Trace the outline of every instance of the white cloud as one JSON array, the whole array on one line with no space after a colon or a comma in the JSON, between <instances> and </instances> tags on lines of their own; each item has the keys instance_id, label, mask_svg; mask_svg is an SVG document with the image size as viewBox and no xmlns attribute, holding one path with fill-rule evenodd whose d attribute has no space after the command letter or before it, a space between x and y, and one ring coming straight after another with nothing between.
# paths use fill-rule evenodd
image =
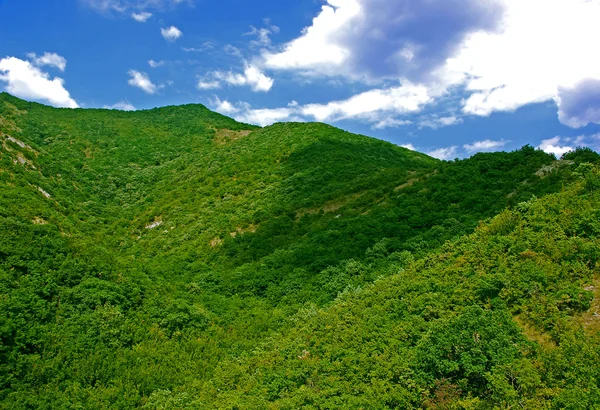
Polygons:
<instances>
[{"instance_id":1,"label":"white cloud","mask_svg":"<svg viewBox=\"0 0 600 410\"><path fill-rule=\"evenodd\" d=\"M247 64L243 73L239 73L216 71L210 73L203 79L199 81L198 86L201 89L213 89L221 87L221 82L223 82L233 86L249 86L254 92L266 92L270 90L274 84L274 80L266 75L256 66Z\"/></svg>"},{"instance_id":2,"label":"white cloud","mask_svg":"<svg viewBox=\"0 0 600 410\"><path fill-rule=\"evenodd\" d=\"M131 77L128 82L129 85L140 88L145 92L149 94L155 94L159 87L152 83L150 79L146 73L141 72L134 70L129 70L128 74Z\"/></svg>"},{"instance_id":3,"label":"white cloud","mask_svg":"<svg viewBox=\"0 0 600 410\"><path fill-rule=\"evenodd\" d=\"M228 54L234 56L238 57L242 57L242 53L240 49L232 45L228 44L223 47L223 51Z\"/></svg>"},{"instance_id":4,"label":"white cloud","mask_svg":"<svg viewBox=\"0 0 600 410\"><path fill-rule=\"evenodd\" d=\"M458 45L469 33L482 29L494 30L503 14L502 0L457 0L435 1L409 0L327 0L321 11L313 20L311 26L305 28L301 36L284 45L279 52L264 51L265 65L270 68L307 71L314 74L341 75L353 78L365 78L376 80L383 78L406 78L417 83L434 69L444 64L445 60L452 55Z\"/></svg>"},{"instance_id":5,"label":"white cloud","mask_svg":"<svg viewBox=\"0 0 600 410\"><path fill-rule=\"evenodd\" d=\"M101 13L124 13L132 11L142 11L146 9L151 9L162 10L168 7L172 7L182 3L192 3L188 0L79 0L83 3L95 10ZM138 13L141 14L145 14L142 12Z\"/></svg>"},{"instance_id":6,"label":"white cloud","mask_svg":"<svg viewBox=\"0 0 600 410\"><path fill-rule=\"evenodd\" d=\"M456 146L452 146L450 147L438 148L438 149L428 152L426 152L426 154L432 157L443 160L448 160L452 159L456 157L457 148Z\"/></svg>"},{"instance_id":7,"label":"white cloud","mask_svg":"<svg viewBox=\"0 0 600 410\"><path fill-rule=\"evenodd\" d=\"M562 113L564 101L582 80L600 79L600 58L597 53L591 52L595 47L595 39L600 37L600 2L579 0L505 0L508 8L503 31L497 34L481 32L474 35L467 41L459 54L449 62L447 70L465 73L467 90L473 94L464 102L464 112L477 115L487 115L496 111L512 111L526 104L555 99ZM580 120L574 112L567 116L561 114L561 121L570 126L580 126L584 123L600 121L600 86L593 97L587 92L588 101L596 100L592 106L598 111Z\"/></svg>"},{"instance_id":8,"label":"white cloud","mask_svg":"<svg viewBox=\"0 0 600 410\"><path fill-rule=\"evenodd\" d=\"M165 62L161 60L162 61L149 60L148 63L152 68L157 68L162 66L166 63Z\"/></svg>"},{"instance_id":9,"label":"white cloud","mask_svg":"<svg viewBox=\"0 0 600 410\"><path fill-rule=\"evenodd\" d=\"M386 118L384 118L375 123L373 126L374 130L375 129L396 128L399 127L412 124L413 122L409 120L402 120L390 117Z\"/></svg>"},{"instance_id":10,"label":"white cloud","mask_svg":"<svg viewBox=\"0 0 600 410\"><path fill-rule=\"evenodd\" d=\"M600 144L600 133L595 133L597 134L587 135L581 135L571 139L564 139L569 142L572 141L578 146L590 146L598 148Z\"/></svg>"},{"instance_id":11,"label":"white cloud","mask_svg":"<svg viewBox=\"0 0 600 410\"><path fill-rule=\"evenodd\" d=\"M132 104L127 101L121 101L119 102L114 104L110 106L104 106L105 109L112 109L126 111L134 111L137 109Z\"/></svg>"},{"instance_id":12,"label":"white cloud","mask_svg":"<svg viewBox=\"0 0 600 410\"><path fill-rule=\"evenodd\" d=\"M56 77L51 79L48 73L44 72L39 68L26 61L13 57L7 57L0 60L0 82L6 83L5 87L6 91L20 98L45 101L55 106L60 107L77 108L78 105L65 88L63 79Z\"/></svg>"},{"instance_id":13,"label":"white cloud","mask_svg":"<svg viewBox=\"0 0 600 410\"><path fill-rule=\"evenodd\" d=\"M203 52L209 50L214 49L215 45L213 42L207 41L208 42L204 42L200 47L193 48L195 47L182 47L182 50L186 52Z\"/></svg>"},{"instance_id":14,"label":"white cloud","mask_svg":"<svg viewBox=\"0 0 600 410\"><path fill-rule=\"evenodd\" d=\"M428 75L415 74L440 67L469 32L482 28L491 29L495 27L501 15L500 0L450 0L443 2L423 2L419 0L328 0L310 26L304 29L301 36L280 47L279 51L263 50L261 58L265 68L275 70L292 70L300 74L321 75L361 80L371 84L390 78L400 80L401 86L377 88L355 95L345 100L326 103L305 105L300 112L303 117L311 117L319 121L336 121L346 119L359 119L372 122L374 128L396 127L408 124L408 120L396 118L396 116L417 113L447 91L447 76L440 80L437 75L434 81L423 81ZM435 128L461 123L461 119L453 116L423 120L420 125ZM260 36L267 33L254 29L251 33ZM426 22L435 22L436 30L431 30L432 24ZM265 36L263 43L268 44Z\"/></svg>"},{"instance_id":15,"label":"white cloud","mask_svg":"<svg viewBox=\"0 0 600 410\"><path fill-rule=\"evenodd\" d=\"M584 127L591 123L600 124L600 79L588 79L580 82L570 89L566 89L560 87L556 99L559 109L558 117L561 122L573 128L579 128Z\"/></svg>"},{"instance_id":16,"label":"white cloud","mask_svg":"<svg viewBox=\"0 0 600 410\"><path fill-rule=\"evenodd\" d=\"M198 89L204 90L217 89L221 87L221 85L219 81L208 81L200 80L197 85Z\"/></svg>"},{"instance_id":17,"label":"white cloud","mask_svg":"<svg viewBox=\"0 0 600 410\"><path fill-rule=\"evenodd\" d=\"M131 17L138 22L144 23L145 22L150 18L154 15L153 14L149 12L140 12L138 13L133 13L132 12Z\"/></svg>"},{"instance_id":18,"label":"white cloud","mask_svg":"<svg viewBox=\"0 0 600 410\"><path fill-rule=\"evenodd\" d=\"M558 157L562 156L565 153L574 149L573 147L569 146L561 146L561 137L559 136L553 137L555 138L547 139L542 141L538 148L542 150L547 153L556 155Z\"/></svg>"},{"instance_id":19,"label":"white cloud","mask_svg":"<svg viewBox=\"0 0 600 410\"><path fill-rule=\"evenodd\" d=\"M461 115L436 114L414 119L404 116L416 114L445 96L456 105L449 112L462 108L462 114L485 116L498 111L512 111L530 103L556 101L560 121L572 127L580 127L590 123L600 123L600 54L594 52L596 39L600 37L600 0L452 0L440 1L404 0L326 0L319 13L297 38L278 47L271 45L268 33L254 28L251 32L264 47L259 58L252 60L257 72L266 77L264 90L269 88L272 80L263 70L288 70L298 75L327 76L333 81L359 81L374 87L344 100L268 109L278 120L282 116L333 122L348 119L370 122L373 128L399 127L413 121L419 127L438 128L462 123ZM247 74L222 72L201 80L207 88L216 87L215 80L221 84L250 85ZM241 56L240 49L228 46L229 53ZM389 86L391 78L400 82L400 86ZM472 149L487 149L472 143Z\"/></svg>"},{"instance_id":20,"label":"white cloud","mask_svg":"<svg viewBox=\"0 0 600 410\"><path fill-rule=\"evenodd\" d=\"M35 53L29 53L28 56L33 64L37 66L52 66L57 68L61 71L65 72L67 62L65 58L55 53L45 52L43 55L38 57Z\"/></svg>"},{"instance_id":21,"label":"white cloud","mask_svg":"<svg viewBox=\"0 0 600 410\"><path fill-rule=\"evenodd\" d=\"M242 112L234 117L239 121L255 124L262 126L270 125L276 122L296 120L300 122L300 119L294 117L294 110L289 108L261 109L253 109L245 106Z\"/></svg>"},{"instance_id":22,"label":"white cloud","mask_svg":"<svg viewBox=\"0 0 600 410\"><path fill-rule=\"evenodd\" d=\"M435 116L431 118L426 118L422 119L419 123L419 127L422 128L428 127L426 128L436 129L440 128L459 124L464 121L460 118L455 117L457 116L453 116L439 117Z\"/></svg>"},{"instance_id":23,"label":"white cloud","mask_svg":"<svg viewBox=\"0 0 600 410\"><path fill-rule=\"evenodd\" d=\"M240 118L244 121L261 125L266 125L276 121L291 120L305 120L328 121L333 122L346 119L356 119L374 123L374 128L396 127L410 124L410 120L401 120L390 116L419 112L425 104L431 100L426 87L407 85L389 89L373 90L358 94L346 100L335 101L324 104L312 104L300 105L294 101L286 107L282 107L266 109L250 109L248 103L240 102L236 104ZM218 78L229 78L234 84L243 85L242 79L221 73Z\"/></svg>"},{"instance_id":24,"label":"white cloud","mask_svg":"<svg viewBox=\"0 0 600 410\"><path fill-rule=\"evenodd\" d=\"M171 27L161 29L161 34L167 41L172 42L176 41L179 38L184 34L175 26L169 26Z\"/></svg>"},{"instance_id":25,"label":"white cloud","mask_svg":"<svg viewBox=\"0 0 600 410\"><path fill-rule=\"evenodd\" d=\"M127 10L127 5L125 1L119 0L80 0L86 4L90 7L98 11L103 12L107 12L112 11L122 13Z\"/></svg>"},{"instance_id":26,"label":"white cloud","mask_svg":"<svg viewBox=\"0 0 600 410\"><path fill-rule=\"evenodd\" d=\"M498 141L491 140L489 139L480 141L476 141L470 144L463 145L463 147L466 151L470 153L479 152L485 152L497 150L505 146L509 141L502 140Z\"/></svg>"},{"instance_id":27,"label":"white cloud","mask_svg":"<svg viewBox=\"0 0 600 410\"><path fill-rule=\"evenodd\" d=\"M390 79L425 87L433 100L449 93L465 93L461 108L465 114L483 116L500 111L513 111L527 104L554 101L558 106L560 122L572 127L581 127L591 123L600 123L600 54L594 52L600 32L600 0L458 0L436 1L408 0L327 0L319 13L297 38L279 47L264 50L261 55L263 67L273 70L289 70L301 75L316 75L362 81L368 84L378 84ZM449 125L440 121L433 126Z\"/></svg>"},{"instance_id":28,"label":"white cloud","mask_svg":"<svg viewBox=\"0 0 600 410\"><path fill-rule=\"evenodd\" d=\"M357 94L346 100L329 102L325 104L310 104L303 106L302 111L304 115L311 116L318 121L336 121L344 119L355 118L371 119L382 125L386 125L385 120L382 121L381 116L386 116L390 113L402 114L419 112L425 104L429 103L432 99L427 88L423 86L408 84L402 86L386 89L376 89Z\"/></svg>"},{"instance_id":29,"label":"white cloud","mask_svg":"<svg viewBox=\"0 0 600 410\"><path fill-rule=\"evenodd\" d=\"M237 108L227 100L221 100L217 97L216 100L211 102L215 111L225 115L228 115L239 112L239 109Z\"/></svg>"},{"instance_id":30,"label":"white cloud","mask_svg":"<svg viewBox=\"0 0 600 410\"><path fill-rule=\"evenodd\" d=\"M221 100L217 97L211 104L214 110L225 115L230 115L238 121L254 124L262 126L270 125L276 122L283 121L302 121L301 117L297 115L297 107L291 103L286 107L271 109L253 109L248 103L240 102L233 104L226 100Z\"/></svg>"},{"instance_id":31,"label":"white cloud","mask_svg":"<svg viewBox=\"0 0 600 410\"><path fill-rule=\"evenodd\" d=\"M271 42L270 36L271 34L279 32L279 27L274 25L270 25L270 23L267 19L266 23L270 26L267 28L262 28L258 29L254 26L250 26L251 30L243 35L246 36L255 36L257 40L253 40L250 42L251 46L260 46L265 47L270 46Z\"/></svg>"},{"instance_id":32,"label":"white cloud","mask_svg":"<svg viewBox=\"0 0 600 410\"><path fill-rule=\"evenodd\" d=\"M379 128L406 125L411 122L389 117L393 114L405 114L420 111L423 105L431 100L424 87L406 85L392 89L372 90L354 96L346 100L336 101L323 104L314 104L300 105L295 101L284 107L265 109L250 109L248 104L241 102L236 104L240 113L244 113L244 121L262 125L266 125L275 121L292 120L338 121L345 119L355 119L364 120L375 123L374 127Z\"/></svg>"},{"instance_id":33,"label":"white cloud","mask_svg":"<svg viewBox=\"0 0 600 410\"><path fill-rule=\"evenodd\" d=\"M412 143L400 145L402 147L408 149L412 151L416 151L416 150L415 146Z\"/></svg>"},{"instance_id":34,"label":"white cloud","mask_svg":"<svg viewBox=\"0 0 600 410\"><path fill-rule=\"evenodd\" d=\"M328 0L329 5L323 6L320 14L314 18L312 25L304 29L302 36L285 45L283 51L276 53L264 52L266 67L280 69L316 69L320 68L326 71L328 65L338 66L345 62L349 55L349 51L335 41L340 32L347 28L351 20L361 14L361 6L357 0Z\"/></svg>"}]
</instances>

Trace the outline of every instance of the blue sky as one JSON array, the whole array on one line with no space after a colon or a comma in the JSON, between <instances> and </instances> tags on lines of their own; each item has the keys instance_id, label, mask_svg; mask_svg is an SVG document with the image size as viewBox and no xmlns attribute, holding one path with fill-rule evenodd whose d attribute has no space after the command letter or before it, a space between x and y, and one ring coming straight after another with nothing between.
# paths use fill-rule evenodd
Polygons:
<instances>
[{"instance_id":1,"label":"blue sky","mask_svg":"<svg viewBox=\"0 0 600 410\"><path fill-rule=\"evenodd\" d=\"M480 151L513 150L527 143L558 155L579 145L600 149L600 59L596 44L600 34L600 0L313 0L244 2L227 0L213 2L198 0L0 0L0 88L22 98L62 107L143 109L175 104L198 103L242 121L265 125L278 121L321 121L355 132L380 138L445 159L467 156Z\"/></svg>"}]
</instances>

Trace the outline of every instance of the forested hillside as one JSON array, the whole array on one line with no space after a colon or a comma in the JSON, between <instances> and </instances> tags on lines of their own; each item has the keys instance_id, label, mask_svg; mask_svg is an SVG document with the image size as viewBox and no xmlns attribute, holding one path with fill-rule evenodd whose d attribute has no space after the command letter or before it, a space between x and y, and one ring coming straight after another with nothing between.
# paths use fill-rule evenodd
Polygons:
<instances>
[{"instance_id":1,"label":"forested hillside","mask_svg":"<svg viewBox=\"0 0 600 410\"><path fill-rule=\"evenodd\" d=\"M283 123L263 128L242 124L195 104L133 112L84 109L57 109L23 101L4 93L0 97L0 409L197 408L494 408L593 408L600 400L598 389L598 327L595 313L598 201L598 154L586 149L567 154L562 160L528 146L511 153L478 154L465 160L441 161L394 145L318 123Z\"/></svg>"},{"instance_id":2,"label":"forested hillside","mask_svg":"<svg viewBox=\"0 0 600 410\"><path fill-rule=\"evenodd\" d=\"M573 185L561 193L522 203L481 224L473 234L448 242L438 250L414 262L406 252L381 258L370 264L355 263L352 268L380 275L372 284L347 288L332 304L324 308L308 305L293 316L290 328L277 333L241 358L230 359L219 365L214 377L206 384L192 385L173 392L157 392L151 399L155 406L180 400L182 404L208 408L270 408L285 409L308 408L351 408L378 409L401 408L558 408L579 409L598 408L600 401L600 332L598 275L600 176L598 169L582 168L586 182Z\"/></svg>"}]
</instances>

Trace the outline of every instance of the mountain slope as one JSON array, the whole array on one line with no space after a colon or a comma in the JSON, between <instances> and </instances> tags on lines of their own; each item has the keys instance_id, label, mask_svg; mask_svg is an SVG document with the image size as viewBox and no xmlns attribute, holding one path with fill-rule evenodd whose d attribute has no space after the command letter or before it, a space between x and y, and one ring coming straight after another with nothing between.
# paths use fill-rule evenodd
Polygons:
<instances>
[{"instance_id":1,"label":"mountain slope","mask_svg":"<svg viewBox=\"0 0 600 410\"><path fill-rule=\"evenodd\" d=\"M176 408L231 408L267 408L286 409L309 408L512 408L594 408L599 404L600 322L591 301L598 295L599 204L600 200L599 170L594 170L586 182L590 190L579 184L561 193L522 203L514 211L505 211L478 227L475 233L444 245L440 250L412 263L393 256L372 266L360 265L352 269L399 272L361 288L348 288L331 306L321 309L311 306L301 310L292 320L293 325L241 358L222 363L209 383L196 390L193 385L150 397L150 403L180 403Z\"/></svg>"},{"instance_id":2,"label":"mountain slope","mask_svg":"<svg viewBox=\"0 0 600 410\"><path fill-rule=\"evenodd\" d=\"M479 154L467 160L444 162L375 139L356 135L322 124L278 124L263 128L242 124L197 105L132 112L56 109L20 100L0 93L0 352L0 402L6 408L133 408L171 391L208 382L222 363L251 351L271 333L290 327L289 318L306 305L327 306L345 289L369 284L379 277L396 273L395 265L377 268L387 258L401 264L432 252L448 240L469 232L482 220L533 197L559 191L564 183L579 177L573 173L584 152L565 162L529 147L510 153Z\"/></svg>"}]
</instances>

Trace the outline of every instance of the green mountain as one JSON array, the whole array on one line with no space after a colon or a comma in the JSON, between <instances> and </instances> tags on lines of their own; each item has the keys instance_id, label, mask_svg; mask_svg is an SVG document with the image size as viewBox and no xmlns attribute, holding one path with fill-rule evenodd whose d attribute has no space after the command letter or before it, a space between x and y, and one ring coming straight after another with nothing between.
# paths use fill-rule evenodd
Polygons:
<instances>
[{"instance_id":1,"label":"green mountain","mask_svg":"<svg viewBox=\"0 0 600 410\"><path fill-rule=\"evenodd\" d=\"M598 349L593 300L598 210L596 153L582 148L560 160L528 146L511 153L478 154L466 160L440 161L394 145L318 123L284 123L262 128L236 122L197 104L133 112L87 109L57 109L22 101L3 92L0 105L0 408L149 408L481 408L518 406L530 408L591 408L600 401L597 381Z\"/></svg>"}]
</instances>

